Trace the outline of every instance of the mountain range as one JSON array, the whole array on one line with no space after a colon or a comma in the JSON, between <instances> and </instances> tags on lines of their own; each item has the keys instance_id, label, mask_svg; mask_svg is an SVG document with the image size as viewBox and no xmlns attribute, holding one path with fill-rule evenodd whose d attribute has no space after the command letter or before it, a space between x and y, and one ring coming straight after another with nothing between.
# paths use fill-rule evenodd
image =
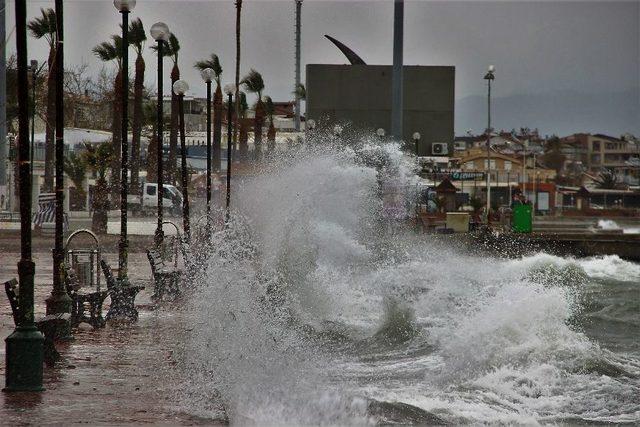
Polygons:
<instances>
[{"instance_id":1,"label":"mountain range","mask_svg":"<svg viewBox=\"0 0 640 427\"><path fill-rule=\"evenodd\" d=\"M612 93L583 93L575 91L560 91L536 94L522 94L503 97L492 97L492 127L497 130L509 130L523 127L538 128L540 135L554 135L563 136L579 132L590 133L600 133L618 136L627 132L640 136L640 87ZM456 135L465 135L469 129L475 134L482 133L487 126L487 97L475 95L457 99L455 106L455 127Z\"/></svg>"}]
</instances>

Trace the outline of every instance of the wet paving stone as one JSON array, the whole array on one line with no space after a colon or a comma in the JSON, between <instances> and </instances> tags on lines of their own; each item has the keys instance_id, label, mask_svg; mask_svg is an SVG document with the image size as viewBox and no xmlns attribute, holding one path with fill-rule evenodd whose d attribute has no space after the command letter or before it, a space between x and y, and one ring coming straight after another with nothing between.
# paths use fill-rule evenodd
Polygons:
<instances>
[{"instance_id":1,"label":"wet paving stone","mask_svg":"<svg viewBox=\"0 0 640 427\"><path fill-rule=\"evenodd\" d=\"M40 393L0 393L0 425L139 424L193 425L218 424L217 420L206 420L194 417L181 411L172 377L176 375L172 354L184 328L181 324L181 317L176 304L165 308L156 307L149 298L152 292L151 273L145 253L131 253L129 263L130 279L135 283L147 286L136 300L140 316L138 322L128 325L107 325L104 329L94 330L85 324L74 331L74 340L56 344L62 358L52 367L45 366L44 375L45 391ZM46 298L51 290L51 254L39 252L33 255L37 266L36 281L36 317L44 314ZM20 253L5 253L0 256L0 282L17 275L16 265ZM14 327L9 305L4 293L0 298L0 334L4 339L12 332ZM4 386L5 368L5 343L0 346L0 376ZM117 265L117 254L105 254L112 266ZM104 315L108 308L109 298L104 306Z\"/></svg>"}]
</instances>

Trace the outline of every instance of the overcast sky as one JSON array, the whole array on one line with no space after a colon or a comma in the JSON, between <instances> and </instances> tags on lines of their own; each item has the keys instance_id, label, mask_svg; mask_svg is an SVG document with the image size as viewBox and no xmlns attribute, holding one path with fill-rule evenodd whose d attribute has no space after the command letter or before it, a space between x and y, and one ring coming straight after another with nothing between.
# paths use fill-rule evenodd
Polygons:
<instances>
[{"instance_id":1,"label":"overcast sky","mask_svg":"<svg viewBox=\"0 0 640 427\"><path fill-rule=\"evenodd\" d=\"M502 96L547 92L557 90L574 90L582 92L612 92L640 86L640 2L488 2L482 1L458 2L406 1L404 64L435 65L456 65L456 98L485 93L483 75L488 63L496 66L495 95ZM393 0L345 1L304 0L302 18L302 64L310 63L347 63L342 54L324 38L324 34L332 35L352 48L369 64L390 64L392 60L392 34ZM139 0L131 16L141 18L147 30L154 22L165 21L177 36L182 45L179 62L183 77L189 82L193 93L204 95L204 85L192 65L195 61L213 52L219 55L224 69L223 80L232 81L235 58L235 7L233 1L175 1ZM262 73L266 84L265 93L277 100L291 99L294 76L294 1L245 0L242 12L242 48L241 75L253 67ZM91 52L92 47L119 30L120 17L109 0L66 0L65 5L65 60L67 65L85 63L95 72L103 65ZM47 43L29 38L29 57L46 60ZM147 85L155 86L156 62L153 52L146 49ZM41 7L53 7L54 1L28 0L28 18L38 15ZM7 0L7 34L14 28L14 1ZM11 35L9 51L15 51L15 38Z\"/></svg>"}]
</instances>

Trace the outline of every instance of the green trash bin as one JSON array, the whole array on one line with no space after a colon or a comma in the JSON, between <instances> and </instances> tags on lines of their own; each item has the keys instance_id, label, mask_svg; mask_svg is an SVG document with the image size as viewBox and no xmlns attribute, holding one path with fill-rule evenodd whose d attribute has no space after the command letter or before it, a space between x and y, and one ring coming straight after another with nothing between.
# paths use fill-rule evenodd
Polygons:
<instances>
[{"instance_id":1,"label":"green trash bin","mask_svg":"<svg viewBox=\"0 0 640 427\"><path fill-rule=\"evenodd\" d=\"M512 231L519 233L530 233L532 230L532 205L520 205L514 206L512 214Z\"/></svg>"}]
</instances>

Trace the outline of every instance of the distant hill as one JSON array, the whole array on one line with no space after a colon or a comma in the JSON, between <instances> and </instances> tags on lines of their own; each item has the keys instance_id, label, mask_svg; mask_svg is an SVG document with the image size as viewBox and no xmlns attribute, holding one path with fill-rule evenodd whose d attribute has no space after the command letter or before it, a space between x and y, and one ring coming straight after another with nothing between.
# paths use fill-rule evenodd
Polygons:
<instances>
[{"instance_id":1,"label":"distant hill","mask_svg":"<svg viewBox=\"0 0 640 427\"><path fill-rule=\"evenodd\" d=\"M521 127L538 128L541 135L555 134L562 136L577 132L602 133L617 136L628 131L640 136L640 87L621 92L609 93L583 93L572 91L560 91L551 93L520 95L492 98L492 128L508 130ZM482 96L470 96L456 100L455 123L456 135L463 135L471 128L475 134L482 132L487 126L487 98Z\"/></svg>"}]
</instances>

